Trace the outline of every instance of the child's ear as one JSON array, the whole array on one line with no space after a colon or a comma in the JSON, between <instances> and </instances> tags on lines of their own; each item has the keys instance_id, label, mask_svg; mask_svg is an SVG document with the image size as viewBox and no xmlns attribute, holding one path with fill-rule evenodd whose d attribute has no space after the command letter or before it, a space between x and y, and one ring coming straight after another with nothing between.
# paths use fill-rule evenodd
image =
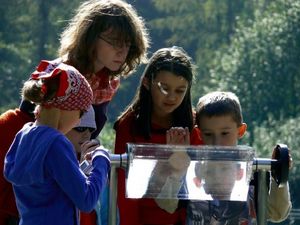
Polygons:
<instances>
[{"instance_id":1,"label":"child's ear","mask_svg":"<svg viewBox=\"0 0 300 225\"><path fill-rule=\"evenodd\" d=\"M142 84L148 91L149 89L149 79L145 77L144 76L142 80Z\"/></svg>"},{"instance_id":2,"label":"child's ear","mask_svg":"<svg viewBox=\"0 0 300 225\"><path fill-rule=\"evenodd\" d=\"M242 123L242 125L238 128L238 132L239 138L242 138L244 135L247 129L247 124L246 123Z\"/></svg>"}]
</instances>

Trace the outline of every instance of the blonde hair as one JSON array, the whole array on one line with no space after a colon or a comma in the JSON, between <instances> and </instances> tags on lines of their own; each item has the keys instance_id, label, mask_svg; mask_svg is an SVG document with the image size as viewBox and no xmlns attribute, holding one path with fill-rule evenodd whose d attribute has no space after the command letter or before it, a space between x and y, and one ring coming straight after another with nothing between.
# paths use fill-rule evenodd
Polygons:
<instances>
[{"instance_id":1,"label":"blonde hair","mask_svg":"<svg viewBox=\"0 0 300 225\"><path fill-rule=\"evenodd\" d=\"M80 5L70 23L62 33L60 39L61 45L59 51L59 56L63 58L63 61L77 68L80 72L86 76L97 71L94 71L93 62L96 52L95 53L96 42L100 34L106 31L110 31L118 37L121 43L129 41L131 42L131 46L124 64L118 71L110 71L110 75L117 75L126 76L132 73L141 62L146 62L147 58L146 53L149 46L148 34L144 22L142 18L138 16L136 10L129 4L121 0L92 0L84 2Z\"/></svg>"}]
</instances>

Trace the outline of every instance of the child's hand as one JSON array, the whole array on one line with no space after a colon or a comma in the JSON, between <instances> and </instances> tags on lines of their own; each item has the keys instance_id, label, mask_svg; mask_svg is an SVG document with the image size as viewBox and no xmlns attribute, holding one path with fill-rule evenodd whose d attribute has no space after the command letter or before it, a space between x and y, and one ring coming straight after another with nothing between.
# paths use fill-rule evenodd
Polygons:
<instances>
[{"instance_id":1,"label":"child's hand","mask_svg":"<svg viewBox=\"0 0 300 225\"><path fill-rule=\"evenodd\" d=\"M80 162L81 162L85 159L87 154L93 151L98 147L100 146L100 141L96 139L90 139L92 140L85 141L81 146L81 157Z\"/></svg>"},{"instance_id":2,"label":"child's hand","mask_svg":"<svg viewBox=\"0 0 300 225\"><path fill-rule=\"evenodd\" d=\"M190 134L188 128L178 127L173 127L167 131L166 136L167 140L167 144L182 145L189 145L190 143Z\"/></svg>"},{"instance_id":3,"label":"child's hand","mask_svg":"<svg viewBox=\"0 0 300 225\"><path fill-rule=\"evenodd\" d=\"M190 164L191 159L190 158L186 152L175 152L169 157L168 161L170 166L171 166L173 174L172 172L172 176L174 177L178 177L179 178L185 174Z\"/></svg>"}]
</instances>

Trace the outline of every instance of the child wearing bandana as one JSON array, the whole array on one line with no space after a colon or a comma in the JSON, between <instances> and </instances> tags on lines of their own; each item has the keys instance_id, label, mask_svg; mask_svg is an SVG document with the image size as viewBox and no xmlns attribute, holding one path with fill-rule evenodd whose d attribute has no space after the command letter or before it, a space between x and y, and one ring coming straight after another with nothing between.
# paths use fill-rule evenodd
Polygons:
<instances>
[{"instance_id":1,"label":"child wearing bandana","mask_svg":"<svg viewBox=\"0 0 300 225\"><path fill-rule=\"evenodd\" d=\"M110 161L107 151L103 148L98 148L86 155L86 159L90 160L93 166L92 174L88 177L80 170L78 161L72 144L64 135L77 125L82 114L91 106L93 95L91 88L86 79L73 67L59 62L43 61L38 65L37 69L25 83L22 89L22 98L31 101L37 105L35 112L36 121L28 123L18 132L5 157L4 170L4 176L13 186L18 210L20 214L20 224L65 224L78 224L78 209L87 212L93 209L107 180L107 175L110 168Z\"/></svg>"}]
</instances>

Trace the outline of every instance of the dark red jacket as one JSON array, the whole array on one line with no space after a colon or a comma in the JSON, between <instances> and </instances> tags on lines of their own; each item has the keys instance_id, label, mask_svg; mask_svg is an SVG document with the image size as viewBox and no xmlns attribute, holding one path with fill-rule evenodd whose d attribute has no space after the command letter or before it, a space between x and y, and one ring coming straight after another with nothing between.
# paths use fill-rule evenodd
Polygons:
<instances>
[{"instance_id":1,"label":"dark red jacket","mask_svg":"<svg viewBox=\"0 0 300 225\"><path fill-rule=\"evenodd\" d=\"M11 216L18 217L18 212L16 206L15 199L13 191L12 186L9 182L7 182L3 176L4 159L7 152L10 146L13 141L16 134L23 126L25 123L33 121L33 118L26 113L23 112L18 109L13 110L9 110L4 113L0 115L0 168L1 172L0 179L0 225L4 225L6 220Z\"/></svg>"}]
</instances>

